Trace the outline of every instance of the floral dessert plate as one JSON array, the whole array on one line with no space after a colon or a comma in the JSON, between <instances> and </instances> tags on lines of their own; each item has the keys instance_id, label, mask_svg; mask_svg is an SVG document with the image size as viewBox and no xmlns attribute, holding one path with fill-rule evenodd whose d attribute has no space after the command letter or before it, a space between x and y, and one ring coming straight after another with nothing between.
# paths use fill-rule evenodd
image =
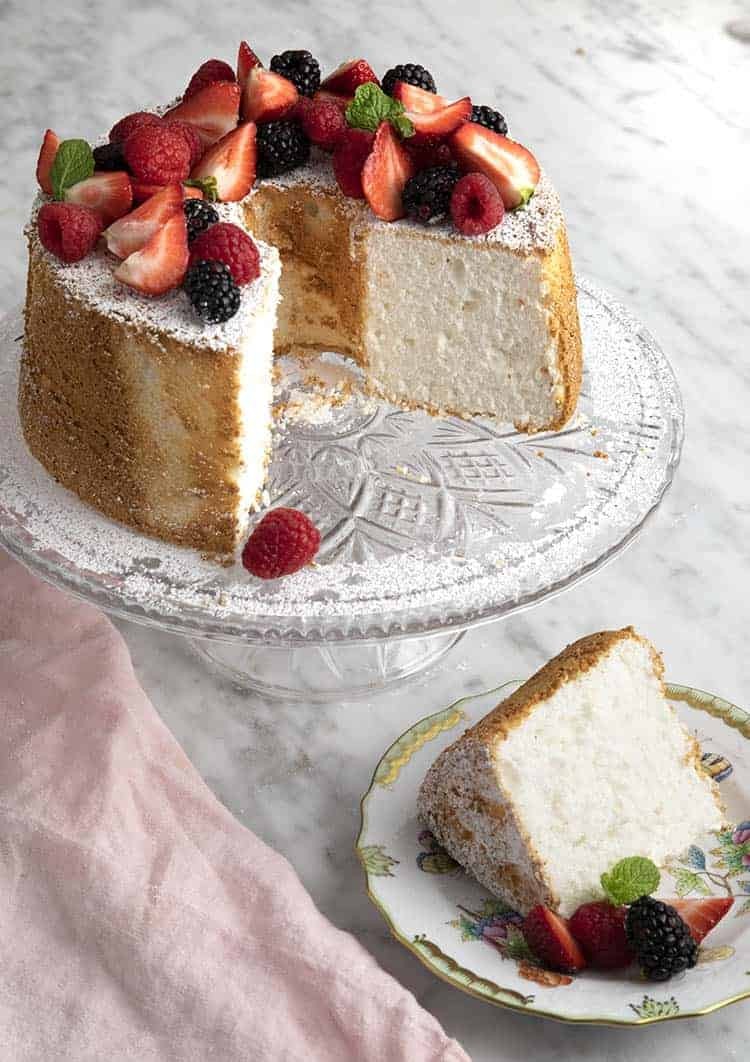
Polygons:
<instances>
[{"instance_id":1,"label":"floral dessert plate","mask_svg":"<svg viewBox=\"0 0 750 1062\"><path fill-rule=\"evenodd\" d=\"M637 967L610 972L586 971L574 978L539 968L528 952L518 927L522 918L479 885L437 843L416 817L417 790L439 752L484 715L517 684L509 683L497 689L462 700L414 724L384 753L362 802L362 822L356 848L366 876L368 894L383 915L393 935L441 979L471 995L497 1005L568 1022L631 1025L702 1015L750 996L750 714L718 697L683 686L669 685L666 690L680 717L701 744L703 765L719 782L732 828L699 838L663 871L658 895L665 897L733 896L733 907L701 946L697 967L662 984L644 981Z\"/></svg>"}]
</instances>

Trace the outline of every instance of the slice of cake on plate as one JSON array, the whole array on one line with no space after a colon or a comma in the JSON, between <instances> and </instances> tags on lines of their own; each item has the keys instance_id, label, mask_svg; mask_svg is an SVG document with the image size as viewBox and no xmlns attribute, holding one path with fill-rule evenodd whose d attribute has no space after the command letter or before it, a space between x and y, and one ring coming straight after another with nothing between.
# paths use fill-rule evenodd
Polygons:
<instances>
[{"instance_id":1,"label":"slice of cake on plate","mask_svg":"<svg viewBox=\"0 0 750 1062\"><path fill-rule=\"evenodd\" d=\"M723 809L715 782L701 769L699 745L679 721L664 692L662 659L652 645L631 628L588 635L565 649L439 756L421 785L418 812L441 845L486 887L523 914L539 903L568 916L597 891L601 875L624 856L647 856L660 866L702 835L723 825Z\"/></svg>"}]
</instances>

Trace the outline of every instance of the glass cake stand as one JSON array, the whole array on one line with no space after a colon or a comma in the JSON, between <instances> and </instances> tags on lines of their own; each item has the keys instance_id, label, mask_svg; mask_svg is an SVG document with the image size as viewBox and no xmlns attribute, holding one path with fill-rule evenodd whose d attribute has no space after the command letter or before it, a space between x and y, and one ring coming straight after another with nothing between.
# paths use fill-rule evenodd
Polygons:
<instances>
[{"instance_id":1,"label":"glass cake stand","mask_svg":"<svg viewBox=\"0 0 750 1062\"><path fill-rule=\"evenodd\" d=\"M629 313L589 281L578 280L578 293L586 366L582 395L576 417L560 432L528 436L484 419L438 418L373 399L356 388L356 371L344 359L325 355L314 364L283 359L276 388L281 416L276 425L267 502L303 508L322 531L322 545L316 564L289 578L262 583L239 567L221 568L190 550L155 541L107 520L53 481L24 446L16 409L17 373L23 327L20 311L0 321L0 543L37 574L115 615L189 637L196 652L216 670L244 687L308 701L355 696L418 673L455 645L467 628L504 617L571 586L617 555L639 532L671 483L681 450L684 414L674 374L655 341Z\"/></svg>"}]
</instances>

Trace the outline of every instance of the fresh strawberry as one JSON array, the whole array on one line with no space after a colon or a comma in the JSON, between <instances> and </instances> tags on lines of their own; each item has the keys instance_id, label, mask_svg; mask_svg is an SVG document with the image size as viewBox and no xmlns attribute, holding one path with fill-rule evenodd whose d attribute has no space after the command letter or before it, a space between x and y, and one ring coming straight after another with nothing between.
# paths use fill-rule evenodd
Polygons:
<instances>
[{"instance_id":1,"label":"fresh strawberry","mask_svg":"<svg viewBox=\"0 0 750 1062\"><path fill-rule=\"evenodd\" d=\"M183 183L182 186L183 195L184 199L188 199L192 198L197 199L204 199L204 192L199 188Z\"/></svg>"},{"instance_id":2,"label":"fresh strawberry","mask_svg":"<svg viewBox=\"0 0 750 1062\"><path fill-rule=\"evenodd\" d=\"M209 85L219 82L235 82L235 74L231 67L223 60L211 59L203 63L193 75L183 95L183 100L188 100Z\"/></svg>"},{"instance_id":3,"label":"fresh strawberry","mask_svg":"<svg viewBox=\"0 0 750 1062\"><path fill-rule=\"evenodd\" d=\"M526 942L537 958L547 967L565 973L575 973L585 968L586 962L583 954L564 919L544 906L538 905L528 913L521 928Z\"/></svg>"},{"instance_id":4,"label":"fresh strawberry","mask_svg":"<svg viewBox=\"0 0 750 1062\"><path fill-rule=\"evenodd\" d=\"M380 85L379 80L369 64L363 59L353 59L343 63L321 83L320 89L343 96L353 96L359 85L371 82Z\"/></svg>"},{"instance_id":5,"label":"fresh strawberry","mask_svg":"<svg viewBox=\"0 0 750 1062\"><path fill-rule=\"evenodd\" d=\"M348 197L360 199L365 199L365 194L362 184L362 173L365 162L370 154L375 137L373 133L365 130L352 128L345 133L343 139L335 149L333 157L333 170L338 184L342 192Z\"/></svg>"},{"instance_id":6,"label":"fresh strawberry","mask_svg":"<svg viewBox=\"0 0 750 1062\"><path fill-rule=\"evenodd\" d=\"M525 147L476 123L466 122L453 133L449 141L452 152L464 171L481 171L494 183L500 192L506 209L511 210L523 205L530 199L539 181L540 169L537 160Z\"/></svg>"},{"instance_id":7,"label":"fresh strawberry","mask_svg":"<svg viewBox=\"0 0 750 1062\"><path fill-rule=\"evenodd\" d=\"M167 120L177 120L186 122L196 128L205 146L213 144L236 126L238 121L241 90L239 85L233 82L216 82L205 87L189 99L182 102L163 116Z\"/></svg>"},{"instance_id":8,"label":"fresh strawberry","mask_svg":"<svg viewBox=\"0 0 750 1062\"><path fill-rule=\"evenodd\" d=\"M189 258L186 223L183 211L179 211L171 216L141 249L128 256L114 271L115 278L130 287L146 295L161 295L179 286L185 275Z\"/></svg>"},{"instance_id":9,"label":"fresh strawberry","mask_svg":"<svg viewBox=\"0 0 750 1062\"><path fill-rule=\"evenodd\" d=\"M102 220L102 224L106 226L129 212L132 206L132 191L129 175L123 171L100 172L69 187L64 193L64 200L96 210Z\"/></svg>"},{"instance_id":10,"label":"fresh strawberry","mask_svg":"<svg viewBox=\"0 0 750 1062\"><path fill-rule=\"evenodd\" d=\"M249 71L245 84L242 97L242 116L244 120L258 123L276 120L286 115L294 108L299 96L296 86L292 82L280 75L256 66Z\"/></svg>"},{"instance_id":11,"label":"fresh strawberry","mask_svg":"<svg viewBox=\"0 0 750 1062\"><path fill-rule=\"evenodd\" d=\"M45 133L37 161L36 174L39 185L43 191L50 195L54 193L51 182L51 169L61 140L52 130L47 129Z\"/></svg>"},{"instance_id":12,"label":"fresh strawberry","mask_svg":"<svg viewBox=\"0 0 750 1062\"><path fill-rule=\"evenodd\" d=\"M243 90L250 70L256 67L262 67L263 65L255 53L245 41L241 41L238 49L237 66L237 80Z\"/></svg>"},{"instance_id":13,"label":"fresh strawberry","mask_svg":"<svg viewBox=\"0 0 750 1062\"><path fill-rule=\"evenodd\" d=\"M602 969L612 969L626 967L632 963L634 956L627 942L625 927L626 907L613 905L605 901L586 903L579 907L570 919L568 924L571 933L580 946L585 958L591 966Z\"/></svg>"},{"instance_id":14,"label":"fresh strawberry","mask_svg":"<svg viewBox=\"0 0 750 1062\"><path fill-rule=\"evenodd\" d=\"M451 103L442 97L405 82L398 81L392 95L403 104L406 115L415 127L415 139L447 137L470 118L472 107L471 100L468 96Z\"/></svg>"},{"instance_id":15,"label":"fresh strawberry","mask_svg":"<svg viewBox=\"0 0 750 1062\"><path fill-rule=\"evenodd\" d=\"M238 128L229 133L207 151L191 175L191 179L204 179L212 177L216 179L216 193L219 199L226 202L240 200L248 194L255 180L257 151L256 144L256 125L252 122L243 122Z\"/></svg>"},{"instance_id":16,"label":"fresh strawberry","mask_svg":"<svg viewBox=\"0 0 750 1062\"><path fill-rule=\"evenodd\" d=\"M37 227L40 240L45 248L63 261L69 263L77 262L84 258L95 246L102 229L101 218L97 213L87 207L67 203L55 202L42 205L37 216Z\"/></svg>"},{"instance_id":17,"label":"fresh strawberry","mask_svg":"<svg viewBox=\"0 0 750 1062\"><path fill-rule=\"evenodd\" d=\"M343 95L335 93L322 88L315 92L312 98L314 102L322 101L335 103L344 113L353 99L353 95Z\"/></svg>"},{"instance_id":18,"label":"fresh strawberry","mask_svg":"<svg viewBox=\"0 0 750 1062\"><path fill-rule=\"evenodd\" d=\"M146 200L162 191L167 186L152 184L136 180L131 178L131 183L133 195L133 202L137 204L145 202ZM180 185L184 199L195 198L204 199L203 193L200 188L194 187L183 183Z\"/></svg>"},{"instance_id":19,"label":"fresh strawberry","mask_svg":"<svg viewBox=\"0 0 750 1062\"><path fill-rule=\"evenodd\" d=\"M378 217L387 221L392 221L404 216L402 194L404 187L414 171L412 161L395 132L390 122L381 122L376 134L371 151L362 169L362 186L367 200L373 212Z\"/></svg>"},{"instance_id":20,"label":"fresh strawberry","mask_svg":"<svg viewBox=\"0 0 750 1062\"><path fill-rule=\"evenodd\" d=\"M727 913L733 905L734 900L730 897L710 897L708 898L682 899L669 899L663 901L675 909L689 928L692 936L696 943L700 943Z\"/></svg>"},{"instance_id":21,"label":"fresh strawberry","mask_svg":"<svg viewBox=\"0 0 750 1062\"><path fill-rule=\"evenodd\" d=\"M109 251L122 259L141 249L166 221L174 214L182 210L183 200L183 188L178 182L161 188L138 207L109 226L103 234Z\"/></svg>"}]
</instances>

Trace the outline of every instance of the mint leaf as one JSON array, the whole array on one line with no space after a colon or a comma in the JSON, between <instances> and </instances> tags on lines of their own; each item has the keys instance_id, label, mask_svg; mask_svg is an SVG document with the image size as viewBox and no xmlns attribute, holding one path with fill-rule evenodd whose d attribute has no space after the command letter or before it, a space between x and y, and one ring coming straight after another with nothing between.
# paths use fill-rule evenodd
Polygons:
<instances>
[{"instance_id":1,"label":"mint leaf","mask_svg":"<svg viewBox=\"0 0 750 1062\"><path fill-rule=\"evenodd\" d=\"M609 872L601 875L601 884L609 900L616 905L632 903L643 896L652 894L658 887L660 879L660 871L649 858L634 856L619 861Z\"/></svg>"},{"instance_id":2,"label":"mint leaf","mask_svg":"<svg viewBox=\"0 0 750 1062\"><path fill-rule=\"evenodd\" d=\"M202 191L205 199L210 202L214 202L218 200L218 190L217 181L215 176L209 176L204 178L189 179L183 182L186 186L198 188Z\"/></svg>"},{"instance_id":3,"label":"mint leaf","mask_svg":"<svg viewBox=\"0 0 750 1062\"><path fill-rule=\"evenodd\" d=\"M390 121L398 133L403 137L411 137L414 132L413 124L405 115L403 105L384 93L381 88L372 82L368 82L357 87L354 98L347 108L345 116L350 127L376 132L382 121Z\"/></svg>"},{"instance_id":4,"label":"mint leaf","mask_svg":"<svg viewBox=\"0 0 750 1062\"><path fill-rule=\"evenodd\" d=\"M81 139L69 139L61 142L55 156L50 175L54 198L61 201L67 188L91 176L94 171L94 161L92 149L86 141Z\"/></svg>"}]
</instances>

